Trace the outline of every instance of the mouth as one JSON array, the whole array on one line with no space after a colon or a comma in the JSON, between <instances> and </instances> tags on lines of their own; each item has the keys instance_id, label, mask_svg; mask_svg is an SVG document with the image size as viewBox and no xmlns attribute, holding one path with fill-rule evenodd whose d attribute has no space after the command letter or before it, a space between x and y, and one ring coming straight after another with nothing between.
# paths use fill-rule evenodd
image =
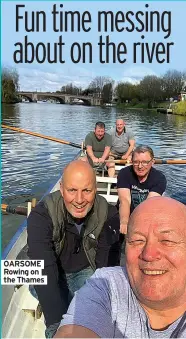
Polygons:
<instances>
[{"instance_id":1,"label":"mouth","mask_svg":"<svg viewBox=\"0 0 186 339\"><path fill-rule=\"evenodd\" d=\"M142 269L143 274L150 276L154 276L166 274L165 273L168 271L164 270L144 270Z\"/></svg>"},{"instance_id":2,"label":"mouth","mask_svg":"<svg viewBox=\"0 0 186 339\"><path fill-rule=\"evenodd\" d=\"M79 212L85 211L84 210L86 206L87 205L79 206L73 205L74 208L77 209L78 213Z\"/></svg>"}]
</instances>

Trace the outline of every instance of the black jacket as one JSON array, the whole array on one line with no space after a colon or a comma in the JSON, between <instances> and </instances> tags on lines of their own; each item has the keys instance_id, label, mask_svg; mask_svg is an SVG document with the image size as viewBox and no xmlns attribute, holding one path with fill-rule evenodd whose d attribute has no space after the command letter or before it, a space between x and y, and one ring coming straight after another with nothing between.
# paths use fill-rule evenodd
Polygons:
<instances>
[{"instance_id":1,"label":"black jacket","mask_svg":"<svg viewBox=\"0 0 186 339\"><path fill-rule=\"evenodd\" d=\"M48 285L39 286L35 286L45 318L47 326L58 322L62 319L62 314L66 313L67 309L66 304L60 293L59 278L64 272L68 273L80 271L90 265L87 258L81 243L81 237L75 225L67 223L65 226L66 230L66 235L63 249L59 258L56 255L53 243L53 226L52 221L44 204L41 201L34 209L29 216L27 228L28 232L28 244L29 250L28 254L31 259L44 259L45 267L43 271L43 275L47 275ZM107 221L105 223L98 240L96 256L96 268L100 268L105 266L109 266L109 256L112 260L111 265L118 265L119 259L119 250L117 251L115 245L119 238L119 216L115 206L109 205ZM112 247L114 248L113 252L111 255Z\"/></svg>"}]
</instances>

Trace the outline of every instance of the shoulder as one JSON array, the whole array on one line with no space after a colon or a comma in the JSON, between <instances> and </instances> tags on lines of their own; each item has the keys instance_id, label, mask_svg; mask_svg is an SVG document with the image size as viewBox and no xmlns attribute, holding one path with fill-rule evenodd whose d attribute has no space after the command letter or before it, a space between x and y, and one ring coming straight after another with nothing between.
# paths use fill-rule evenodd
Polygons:
<instances>
[{"instance_id":1,"label":"shoulder","mask_svg":"<svg viewBox=\"0 0 186 339\"><path fill-rule=\"evenodd\" d=\"M151 177L155 179L160 180L166 181L166 178L162 171L155 169L153 166L151 169Z\"/></svg>"},{"instance_id":2,"label":"shoulder","mask_svg":"<svg viewBox=\"0 0 186 339\"><path fill-rule=\"evenodd\" d=\"M90 132L86 135L86 138L91 138L95 135L94 134L92 131Z\"/></svg>"},{"instance_id":3,"label":"shoulder","mask_svg":"<svg viewBox=\"0 0 186 339\"><path fill-rule=\"evenodd\" d=\"M117 182L117 188L126 188L130 189L131 188L131 184L135 178L133 170L133 166L131 165L132 166L127 166L120 170L118 175Z\"/></svg>"},{"instance_id":4,"label":"shoulder","mask_svg":"<svg viewBox=\"0 0 186 339\"><path fill-rule=\"evenodd\" d=\"M96 279L99 283L99 280L104 283L103 284L107 286L108 289L115 289L121 288L121 292L125 287L128 287L129 283L127 274L126 269L127 268L119 266L115 266L113 267L104 267L96 270L92 277L92 279Z\"/></svg>"},{"instance_id":5,"label":"shoulder","mask_svg":"<svg viewBox=\"0 0 186 339\"><path fill-rule=\"evenodd\" d=\"M134 138L134 134L132 130L127 128L126 127L126 132L127 136L131 139L132 138Z\"/></svg>"},{"instance_id":6,"label":"shoulder","mask_svg":"<svg viewBox=\"0 0 186 339\"><path fill-rule=\"evenodd\" d=\"M29 245L33 244L36 242L41 243L39 242L44 240L42 239L47 239L48 242L50 237L51 238L52 238L53 226L52 220L50 216L48 211L43 202L38 203L36 206L31 212L27 220L27 230Z\"/></svg>"},{"instance_id":7,"label":"shoulder","mask_svg":"<svg viewBox=\"0 0 186 339\"><path fill-rule=\"evenodd\" d=\"M119 177L123 177L130 176L132 177L134 175L133 170L133 166L131 165L129 166L124 167L119 171L118 176Z\"/></svg>"},{"instance_id":8,"label":"shoulder","mask_svg":"<svg viewBox=\"0 0 186 339\"><path fill-rule=\"evenodd\" d=\"M43 216L45 218L50 218L48 211L48 210L45 205L44 202L45 201L42 201L38 203L34 209L33 208L28 218L28 221L34 217L41 216Z\"/></svg>"}]
</instances>

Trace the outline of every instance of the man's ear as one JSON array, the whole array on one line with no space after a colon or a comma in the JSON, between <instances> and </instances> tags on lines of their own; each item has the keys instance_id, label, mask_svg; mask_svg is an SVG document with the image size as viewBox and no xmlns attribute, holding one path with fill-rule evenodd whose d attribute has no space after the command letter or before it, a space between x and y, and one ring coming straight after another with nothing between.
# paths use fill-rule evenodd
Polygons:
<instances>
[{"instance_id":1,"label":"man's ear","mask_svg":"<svg viewBox=\"0 0 186 339\"><path fill-rule=\"evenodd\" d=\"M64 183L60 182L60 190L62 197L63 195L63 184Z\"/></svg>"}]
</instances>

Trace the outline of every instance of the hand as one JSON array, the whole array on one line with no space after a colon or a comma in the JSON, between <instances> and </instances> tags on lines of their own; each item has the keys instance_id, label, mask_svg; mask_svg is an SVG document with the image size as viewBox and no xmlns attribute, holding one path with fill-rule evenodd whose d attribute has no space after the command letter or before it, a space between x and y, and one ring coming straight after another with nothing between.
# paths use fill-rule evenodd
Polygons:
<instances>
[{"instance_id":1,"label":"hand","mask_svg":"<svg viewBox=\"0 0 186 339\"><path fill-rule=\"evenodd\" d=\"M128 156L125 154L120 158L123 160L127 160Z\"/></svg>"},{"instance_id":2,"label":"hand","mask_svg":"<svg viewBox=\"0 0 186 339\"><path fill-rule=\"evenodd\" d=\"M120 223L120 233L125 234L127 234L127 224L125 223Z\"/></svg>"},{"instance_id":3,"label":"hand","mask_svg":"<svg viewBox=\"0 0 186 339\"><path fill-rule=\"evenodd\" d=\"M99 159L95 157L92 159L93 163L99 163Z\"/></svg>"},{"instance_id":4,"label":"hand","mask_svg":"<svg viewBox=\"0 0 186 339\"><path fill-rule=\"evenodd\" d=\"M99 160L99 163L104 163L105 159L101 157L102 158L97 159Z\"/></svg>"}]
</instances>

